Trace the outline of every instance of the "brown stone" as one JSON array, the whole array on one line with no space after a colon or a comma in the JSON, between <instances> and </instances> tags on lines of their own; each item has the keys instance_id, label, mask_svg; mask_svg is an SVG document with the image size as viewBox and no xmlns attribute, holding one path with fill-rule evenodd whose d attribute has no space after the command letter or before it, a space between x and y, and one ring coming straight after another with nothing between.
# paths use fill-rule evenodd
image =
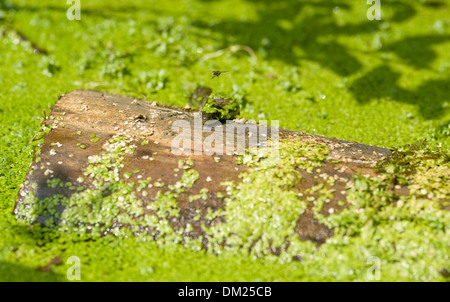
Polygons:
<instances>
[{"instance_id":1,"label":"brown stone","mask_svg":"<svg viewBox=\"0 0 450 302\"><path fill-rule=\"evenodd\" d=\"M123 172L141 171L132 174L130 181L144 180L150 177L155 181L173 184L180 179L181 170L178 174L174 171L178 166L178 160L192 158L200 177L192 188L181 194L179 198L180 217L170 220L171 226L184 226L189 222L194 228L193 236L202 234L201 224L215 223L205 219L203 214L200 220L194 221L198 208L203 210L223 208L225 204L223 198L218 198L216 193L223 189L221 182L231 180L239 182L239 174L245 170L245 165L236 165L236 152L229 155L208 155L192 143L193 150L202 153L198 155L174 155L171 148L173 139L177 134L171 126L177 121L184 120L192 126L192 130L201 128L202 124L194 124L194 112L190 109L177 108L127 97L90 91L78 90L62 96L51 110L44 124L57 126L44 136L44 143L39 154L35 156L40 158L39 162L33 161L19 194L16 206L23 202L25 196L32 190L41 199L57 194L69 196L74 192L68 188L51 188L47 186L47 179L56 178L75 184L87 166L89 156L101 154L104 143L113 136L119 134L134 138L138 147L132 156L126 156ZM268 136L273 138L279 132L279 139L298 138L305 141L328 145L330 150L329 159L320 167L320 172L308 173L300 171L303 177L299 187L300 193L321 181L321 174L336 178L335 187L336 193L331 201L325 204L322 212L326 215L331 211L338 211L344 207L337 204L339 200L346 201L345 187L354 175L360 174L373 176L377 173L374 166L377 161L390 155L390 150L321 136L269 127ZM296 230L302 240L311 240L320 244L333 234L332 230L318 223L310 206L301 216L297 224ZM153 200L159 189L155 187L147 190L149 194L144 197L141 192L136 192L138 198L142 200L145 206ZM189 203L189 196L200 192L203 187L209 190L207 200L200 199ZM246 133L237 134L234 143L239 139L245 139L247 147L250 143L249 137L258 133ZM235 129L224 124L223 129L224 136ZM203 133L201 138L205 139L211 133ZM91 188L92 184L85 182L83 186ZM338 159L340 163L331 163ZM143 145L144 140L149 143Z\"/></svg>"}]
</instances>

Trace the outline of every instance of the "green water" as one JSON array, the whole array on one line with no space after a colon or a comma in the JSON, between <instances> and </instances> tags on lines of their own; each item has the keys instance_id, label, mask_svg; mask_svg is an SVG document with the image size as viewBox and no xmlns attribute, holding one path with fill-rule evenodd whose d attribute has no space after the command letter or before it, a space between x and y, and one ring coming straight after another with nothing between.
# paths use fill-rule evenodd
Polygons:
<instances>
[{"instance_id":1,"label":"green water","mask_svg":"<svg viewBox=\"0 0 450 302\"><path fill-rule=\"evenodd\" d=\"M448 267L449 229L419 223L397 226L408 230L402 238L404 256L377 241L355 236L346 241L326 243L315 257L303 263L261 262L245 255L225 254L218 256L187 250L180 246L159 247L152 242L143 244L133 238L119 239L109 237L88 241L48 235L45 230L18 224L12 214L15 198L32 158L30 142L39 125L43 110L52 106L60 94L80 88L121 94L185 107L192 91L199 85L211 87L216 93L234 98L241 104L241 117L258 120L280 120L280 127L385 147L395 147L427 139L431 146L441 145L448 150L450 140L450 1L382 1L382 21L369 21L366 16L368 6L365 1L268 1L244 0L214 1L82 1L80 21L69 21L65 13L69 7L64 1L18 1L0 1L0 230L0 280L66 280L67 258L73 255L80 257L82 264L82 280L211 281L366 280L367 259L374 250L382 260L382 280L444 280L436 269ZM378 182L370 181L362 188L375 188L368 200L386 195ZM381 218L379 229L389 243L394 232ZM47 273L39 270L56 257L62 259L63 264L53 266ZM227 70L218 78L211 79L211 70ZM355 192L353 198L359 200L359 194Z\"/></svg>"}]
</instances>

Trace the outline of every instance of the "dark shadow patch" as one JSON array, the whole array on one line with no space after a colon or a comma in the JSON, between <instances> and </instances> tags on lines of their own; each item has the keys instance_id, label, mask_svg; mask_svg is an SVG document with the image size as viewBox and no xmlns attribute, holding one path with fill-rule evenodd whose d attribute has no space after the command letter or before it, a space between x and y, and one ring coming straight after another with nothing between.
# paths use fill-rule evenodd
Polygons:
<instances>
[{"instance_id":1,"label":"dark shadow patch","mask_svg":"<svg viewBox=\"0 0 450 302\"><path fill-rule=\"evenodd\" d=\"M373 100L385 98L389 100L410 104L418 106L418 110L424 119L437 119L443 116L446 112L443 107L444 103L450 100L450 96L448 90L450 79L444 79L430 80L426 81L413 90L405 89L399 86L398 81L401 77L400 73L393 70L387 65L382 65L375 68L356 80L351 84L350 89L357 101L363 104Z\"/></svg>"}]
</instances>

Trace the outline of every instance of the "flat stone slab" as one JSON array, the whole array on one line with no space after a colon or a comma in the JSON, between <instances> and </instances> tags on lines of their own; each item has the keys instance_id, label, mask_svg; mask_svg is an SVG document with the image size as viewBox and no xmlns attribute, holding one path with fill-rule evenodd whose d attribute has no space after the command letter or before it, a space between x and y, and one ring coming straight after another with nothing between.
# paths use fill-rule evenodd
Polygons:
<instances>
[{"instance_id":1,"label":"flat stone slab","mask_svg":"<svg viewBox=\"0 0 450 302\"><path fill-rule=\"evenodd\" d=\"M47 200L53 196L69 197L89 190L96 191L111 177L110 182L135 183L127 194L134 197L133 202L143 209L136 217L155 214L160 210L150 205L167 192L179 192L174 196L178 206L177 215L168 215L168 222L173 229L190 228L189 238L198 238L206 234L202 225L209 227L222 222L226 218L219 216L214 219L208 218L208 212L216 212L226 207L223 182L241 182L240 174L248 170L248 165L237 163L239 149L235 147L230 154L217 155L195 144L195 130L204 130L205 116L200 124L193 110L167 106L127 97L91 91L79 90L61 96L44 121L43 139L20 190L15 209L16 216L30 222L46 224L50 214L37 208L38 200ZM257 137L256 146L262 146L262 138L297 141L323 145L330 150L320 168L308 171L299 170L302 179L297 186L298 191L302 192L321 182L323 174L335 179L334 194L321 210L325 215L331 211L340 211L344 206L339 201L346 201L345 188L354 175L376 176L375 164L389 156L391 150L321 136L275 128L268 126L267 136L249 131L236 134L233 141L224 142L222 148L243 139L247 146L254 147L252 137ZM317 244L323 243L325 239L333 235L333 231L315 220L311 205L298 218L295 230L301 240L311 240ZM102 155L112 154L111 147L120 148L119 137L129 149L124 149L112 159L118 166L102 163ZM191 155L176 154L187 150L173 147L174 139L191 138ZM115 222L107 227L101 226L103 234L111 233L116 234L118 228L130 226L123 222ZM174 125L191 125L192 132L182 136ZM235 132L236 125L231 124L222 126L223 136ZM153 229L134 226L133 233L147 232L157 236ZM182 178L188 170L195 179L185 185ZM88 171L94 167L104 167L105 171L95 172L90 177ZM56 211L64 212L70 205L55 205ZM60 215L49 224L59 225L64 219ZM203 131L200 140L205 141L212 133ZM112 189L104 190L104 198L115 194ZM110 217L113 220L125 210L121 210ZM96 173L106 173L107 177L100 179ZM236 124L245 125L242 120L237 120ZM83 221L79 225L87 226ZM118 202L123 201L123 195Z\"/></svg>"}]
</instances>

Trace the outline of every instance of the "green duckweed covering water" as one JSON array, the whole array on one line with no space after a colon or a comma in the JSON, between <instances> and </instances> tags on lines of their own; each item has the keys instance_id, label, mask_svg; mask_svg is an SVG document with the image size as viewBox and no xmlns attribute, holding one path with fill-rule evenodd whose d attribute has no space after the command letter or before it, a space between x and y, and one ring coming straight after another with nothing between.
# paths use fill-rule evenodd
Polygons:
<instances>
[{"instance_id":1,"label":"green duckweed covering water","mask_svg":"<svg viewBox=\"0 0 450 302\"><path fill-rule=\"evenodd\" d=\"M66 280L66 258L77 254L82 260L81 280L225 281L367 280L368 257L377 256L381 262L381 280L443 280L450 270L448 263L448 214L437 206L448 194L448 161L442 156L437 158L427 155L448 153L450 108L448 94L450 47L449 5L433 6L431 1L382 1L383 17L381 21L367 21L365 1L249 1L245 0L209 1L140 1L114 2L108 1L82 2L82 21L67 21L65 0L25 1L0 1L0 217L0 280ZM277 261L263 263L250 257L225 250L218 256L176 245L159 245L152 241L143 243L135 236L123 237L105 236L87 239L74 233L58 236L52 227L56 220L49 220L49 227L19 223L12 213L17 193L32 159L33 146L29 143L38 128L43 109L51 107L62 93L81 88L96 89L185 107L191 92L198 86L207 86L239 101L242 116L250 120L266 119L279 120L281 127L386 147L396 147L427 139L430 145L410 151L411 147L401 147L398 160L383 164L385 177L378 179L358 178L348 193L350 209L322 218L337 227L336 236L300 262L281 264ZM44 202L29 196L29 204L41 202L48 212L64 198L58 196ZM391 186L407 182L411 191L409 196L398 198ZM229 45L247 45L256 53L257 62L245 51L231 52ZM230 70L226 77L209 81L211 70ZM64 264L52 266L49 272L38 270L59 256ZM334 193L328 187L310 189L323 197ZM129 190L127 182L120 182L109 188L114 191ZM173 200L163 192L177 192L168 186L161 188L161 199ZM314 203L316 213L324 200L309 200L305 197L297 200ZM233 214L210 210L207 214L209 218ZM80 183L71 185L81 194L90 191ZM147 184L136 183L144 196L145 187L154 183L150 180ZM357 215L359 211L370 220L366 223ZM186 178L196 179L192 168ZM235 199L225 194L232 206ZM371 203L377 204L377 211L371 209Z\"/></svg>"},{"instance_id":2,"label":"green duckweed covering water","mask_svg":"<svg viewBox=\"0 0 450 302\"><path fill-rule=\"evenodd\" d=\"M40 217L44 217L42 228L54 231L52 235L55 239L68 234L80 240L88 240L112 235L118 238L133 237L142 242L154 242L163 247L182 245L194 251L205 249L207 253L217 256L230 253L252 258L263 263L290 263L300 258L305 272L320 267L326 271L339 268L326 260L330 256L347 261L347 271L337 270L333 273L335 279L364 278L365 260L375 256L391 277L428 281L441 279L443 272L449 269L448 253L450 212L442 209L450 199L448 184L450 165L448 154L442 151L422 144L396 150L391 158L379 165L384 172L380 177L372 178L357 176L348 187L346 195L349 206L342 211L325 216L320 213L325 200L333 197L333 192L322 184L316 185L306 190L311 195L318 192L318 198L309 198L300 193L296 187L302 180L299 169L311 174L314 167L320 167L329 152L328 148L322 145L303 142L299 140L280 141L278 153L271 148L250 151L246 154L238 156L237 161L247 166L248 170L240 175L242 180L239 184L225 183L225 209L215 212L209 211L206 217L212 221L218 217L223 217L225 221L208 227L204 225L205 237L191 238L192 226L188 224L185 228L174 229L169 223L170 217L179 217L178 196L198 180L198 172L194 170L195 162L180 160L179 167L185 170L180 181L157 193L155 200L144 207L133 191L134 182L125 183L120 177L123 156L134 153L136 147L131 140L123 137L113 137L106 146L108 150L101 155L91 157L84 176L93 179L95 188L72 194L69 198L57 195L41 200L29 194L17 214L26 220L25 226L36 221ZM314 202L315 217L321 222L334 230L334 235L318 248L313 242L300 240L294 229L308 202ZM409 185L410 195L400 196L394 190L397 180ZM48 182L49 186L72 186L54 179ZM144 191L148 181L140 181L139 189ZM334 186L334 181L326 180L330 187ZM62 212L56 208L61 205L65 208ZM203 244L205 238L208 246Z\"/></svg>"}]
</instances>

